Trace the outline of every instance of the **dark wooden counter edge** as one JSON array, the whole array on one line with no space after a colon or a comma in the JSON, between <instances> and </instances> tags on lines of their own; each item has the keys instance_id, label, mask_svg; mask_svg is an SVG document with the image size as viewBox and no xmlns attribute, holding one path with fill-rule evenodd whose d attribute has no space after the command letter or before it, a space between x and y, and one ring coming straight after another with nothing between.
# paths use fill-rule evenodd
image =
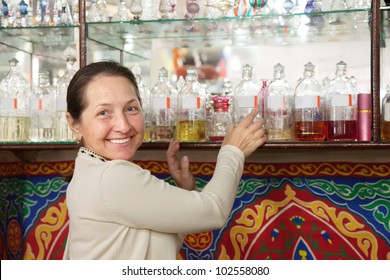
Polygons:
<instances>
[{"instance_id":1,"label":"dark wooden counter edge","mask_svg":"<svg viewBox=\"0 0 390 280\"><path fill-rule=\"evenodd\" d=\"M352 142L327 142L303 141L301 142L270 142L265 144L261 149L286 149L290 150L299 149L390 149L390 142L364 142L360 141ZM4 144L0 144L0 151L23 151L64 150L77 150L79 146L78 144L35 143L33 144L28 143L24 144L16 143L18 144L9 143ZM221 144L220 143L206 142L181 142L181 149L192 150L212 150L219 149ZM143 143L140 149L143 150L166 150L168 147L168 143L155 142L153 143Z\"/></svg>"}]
</instances>

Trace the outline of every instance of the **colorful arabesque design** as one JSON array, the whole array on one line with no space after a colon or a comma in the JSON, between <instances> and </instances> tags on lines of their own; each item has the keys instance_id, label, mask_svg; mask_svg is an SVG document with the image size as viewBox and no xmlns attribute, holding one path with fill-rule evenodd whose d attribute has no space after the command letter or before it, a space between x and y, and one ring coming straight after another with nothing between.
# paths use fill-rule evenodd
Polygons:
<instances>
[{"instance_id":1,"label":"colorful arabesque design","mask_svg":"<svg viewBox=\"0 0 390 280\"><path fill-rule=\"evenodd\" d=\"M282 164L246 163L244 172L231 216L225 227L219 230L187 235L178 259L390 259L390 167L390 163L331 163L296 163ZM61 259L63 252L68 229L65 195L67 183L63 177L73 171L74 163L70 161L49 163L0 163L0 253L2 259ZM202 189L211 177L215 166L215 163L191 163L191 169L197 178L197 188ZM150 170L159 178L172 182L166 163L151 161L138 161L139 165Z\"/></svg>"}]
</instances>

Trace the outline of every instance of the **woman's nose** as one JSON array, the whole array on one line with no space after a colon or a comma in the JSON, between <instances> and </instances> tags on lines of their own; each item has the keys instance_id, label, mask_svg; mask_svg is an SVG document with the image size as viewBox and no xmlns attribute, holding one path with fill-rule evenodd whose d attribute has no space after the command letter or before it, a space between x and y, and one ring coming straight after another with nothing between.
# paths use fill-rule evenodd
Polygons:
<instances>
[{"instance_id":1,"label":"woman's nose","mask_svg":"<svg viewBox=\"0 0 390 280\"><path fill-rule=\"evenodd\" d=\"M129 131L132 128L131 123L129 119L125 114L118 114L114 119L114 126L115 130L125 133Z\"/></svg>"}]
</instances>

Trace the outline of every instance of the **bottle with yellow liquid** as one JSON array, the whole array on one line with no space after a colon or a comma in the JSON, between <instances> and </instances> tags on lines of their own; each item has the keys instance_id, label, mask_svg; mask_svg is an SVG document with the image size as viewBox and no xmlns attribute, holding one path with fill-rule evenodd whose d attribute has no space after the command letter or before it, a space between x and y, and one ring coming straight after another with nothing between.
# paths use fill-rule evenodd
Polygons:
<instances>
[{"instance_id":1,"label":"bottle with yellow liquid","mask_svg":"<svg viewBox=\"0 0 390 280\"><path fill-rule=\"evenodd\" d=\"M30 93L30 85L17 68L18 61L15 57L9 60L10 70L0 82L0 142L28 142L30 137L29 131L30 129L30 120L28 106L28 100Z\"/></svg>"},{"instance_id":2,"label":"bottle with yellow liquid","mask_svg":"<svg viewBox=\"0 0 390 280\"><path fill-rule=\"evenodd\" d=\"M198 75L195 67L189 67L187 70L186 83L179 93L178 97L177 116L177 120L176 137L183 142L202 142L206 141L206 106L207 98L206 89L198 81Z\"/></svg>"},{"instance_id":3,"label":"bottle with yellow liquid","mask_svg":"<svg viewBox=\"0 0 390 280\"><path fill-rule=\"evenodd\" d=\"M150 110L150 137L151 141L156 142L168 142L175 137L176 127L176 114L177 92L175 87L170 84L168 76L168 70L163 66L158 73L158 80L151 90L151 95Z\"/></svg>"}]
</instances>

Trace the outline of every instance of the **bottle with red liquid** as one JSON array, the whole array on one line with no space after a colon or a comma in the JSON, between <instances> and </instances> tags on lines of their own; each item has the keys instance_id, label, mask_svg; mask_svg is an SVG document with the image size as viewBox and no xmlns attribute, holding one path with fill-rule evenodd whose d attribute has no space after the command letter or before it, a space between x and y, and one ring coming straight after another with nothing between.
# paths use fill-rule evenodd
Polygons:
<instances>
[{"instance_id":1,"label":"bottle with red liquid","mask_svg":"<svg viewBox=\"0 0 390 280\"><path fill-rule=\"evenodd\" d=\"M310 62L304 65L304 77L300 79L294 93L295 104L294 109L294 136L296 141L321 141L325 140L326 134L325 109L325 94L322 85L315 77L315 66Z\"/></svg>"},{"instance_id":2,"label":"bottle with red liquid","mask_svg":"<svg viewBox=\"0 0 390 280\"><path fill-rule=\"evenodd\" d=\"M341 60L336 66L336 77L330 81L326 89L327 127L327 139L330 141L353 141L357 140L358 133L357 90L354 79L348 78L346 74L347 68L347 64Z\"/></svg>"}]
</instances>

